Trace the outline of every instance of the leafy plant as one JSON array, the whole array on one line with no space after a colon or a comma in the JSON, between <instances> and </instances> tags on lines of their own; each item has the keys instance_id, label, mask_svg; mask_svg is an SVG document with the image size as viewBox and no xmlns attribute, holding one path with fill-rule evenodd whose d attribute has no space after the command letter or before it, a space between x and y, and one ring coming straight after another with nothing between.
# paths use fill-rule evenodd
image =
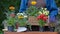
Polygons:
<instances>
[{"instance_id":1,"label":"leafy plant","mask_svg":"<svg viewBox=\"0 0 60 34\"><path fill-rule=\"evenodd\" d=\"M31 7L27 8L26 13L30 16L36 16L36 14L38 10L39 9L34 6L29 6Z\"/></svg>"},{"instance_id":2,"label":"leafy plant","mask_svg":"<svg viewBox=\"0 0 60 34\"><path fill-rule=\"evenodd\" d=\"M15 20L15 7L14 6L10 6L8 10L6 11L8 12L5 12L7 18L6 21L8 26L14 26Z\"/></svg>"},{"instance_id":3,"label":"leafy plant","mask_svg":"<svg viewBox=\"0 0 60 34\"><path fill-rule=\"evenodd\" d=\"M11 18L7 19L7 22L8 26L14 26L15 22L15 18L10 17Z\"/></svg>"},{"instance_id":4,"label":"leafy plant","mask_svg":"<svg viewBox=\"0 0 60 34\"><path fill-rule=\"evenodd\" d=\"M27 15L23 13L18 13L16 17L16 22L17 22L19 26L26 26L27 24Z\"/></svg>"},{"instance_id":5,"label":"leafy plant","mask_svg":"<svg viewBox=\"0 0 60 34\"><path fill-rule=\"evenodd\" d=\"M45 25L48 18L49 12L47 9L48 8L43 8L39 10L39 15L37 16L38 22L41 27Z\"/></svg>"}]
</instances>

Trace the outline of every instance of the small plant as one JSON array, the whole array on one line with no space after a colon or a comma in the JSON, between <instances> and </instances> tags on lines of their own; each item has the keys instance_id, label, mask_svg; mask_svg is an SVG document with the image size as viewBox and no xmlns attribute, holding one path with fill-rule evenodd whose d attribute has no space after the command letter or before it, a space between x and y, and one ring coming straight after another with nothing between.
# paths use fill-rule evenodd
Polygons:
<instances>
[{"instance_id":1,"label":"small plant","mask_svg":"<svg viewBox=\"0 0 60 34\"><path fill-rule=\"evenodd\" d=\"M11 18L7 19L7 22L8 26L14 26L15 20L15 18L9 17Z\"/></svg>"},{"instance_id":2,"label":"small plant","mask_svg":"<svg viewBox=\"0 0 60 34\"><path fill-rule=\"evenodd\" d=\"M38 10L39 9L34 6L30 6L28 9L27 7L26 14L28 14L28 16L38 16L36 14Z\"/></svg>"},{"instance_id":3,"label":"small plant","mask_svg":"<svg viewBox=\"0 0 60 34\"><path fill-rule=\"evenodd\" d=\"M49 12L49 10L48 12L46 8L43 8L39 10L39 15L37 16L38 22L39 23L41 27L45 25L48 18Z\"/></svg>"},{"instance_id":4,"label":"small plant","mask_svg":"<svg viewBox=\"0 0 60 34\"><path fill-rule=\"evenodd\" d=\"M27 15L23 13L18 13L16 17L16 22L17 22L19 26L26 26L27 22Z\"/></svg>"},{"instance_id":5,"label":"small plant","mask_svg":"<svg viewBox=\"0 0 60 34\"><path fill-rule=\"evenodd\" d=\"M5 20L5 24L3 24L8 26L5 26L5 30L6 29L9 31L14 31L15 21L16 23L15 18L15 7L14 6L10 6L8 10L6 11L8 12L5 12L7 19Z\"/></svg>"},{"instance_id":6,"label":"small plant","mask_svg":"<svg viewBox=\"0 0 60 34\"><path fill-rule=\"evenodd\" d=\"M7 14L7 17L6 21L8 26L13 26L15 23L15 16L14 12L7 12L9 13L5 13Z\"/></svg>"}]
</instances>

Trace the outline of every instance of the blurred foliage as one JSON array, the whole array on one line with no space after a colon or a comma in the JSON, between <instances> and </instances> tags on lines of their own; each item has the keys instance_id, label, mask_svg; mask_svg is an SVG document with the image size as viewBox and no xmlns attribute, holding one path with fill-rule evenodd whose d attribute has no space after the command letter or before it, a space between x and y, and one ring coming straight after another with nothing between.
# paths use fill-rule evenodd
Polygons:
<instances>
[{"instance_id":1,"label":"blurred foliage","mask_svg":"<svg viewBox=\"0 0 60 34\"><path fill-rule=\"evenodd\" d=\"M2 30L3 26L2 27L2 22L6 17L4 16L7 16L3 13L6 12L7 12L7 11L12 4L15 8L15 10L16 14L19 10L20 6L20 0L0 0L0 30Z\"/></svg>"},{"instance_id":2,"label":"blurred foliage","mask_svg":"<svg viewBox=\"0 0 60 34\"><path fill-rule=\"evenodd\" d=\"M58 7L60 7L60 0L55 0Z\"/></svg>"},{"instance_id":3,"label":"blurred foliage","mask_svg":"<svg viewBox=\"0 0 60 34\"><path fill-rule=\"evenodd\" d=\"M3 31L0 31L0 34L3 34Z\"/></svg>"}]
</instances>

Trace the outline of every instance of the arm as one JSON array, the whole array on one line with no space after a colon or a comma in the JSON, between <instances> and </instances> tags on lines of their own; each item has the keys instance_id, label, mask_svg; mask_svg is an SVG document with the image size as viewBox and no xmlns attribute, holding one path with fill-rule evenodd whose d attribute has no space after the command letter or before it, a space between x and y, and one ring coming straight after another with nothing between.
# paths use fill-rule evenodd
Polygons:
<instances>
[{"instance_id":1,"label":"arm","mask_svg":"<svg viewBox=\"0 0 60 34\"><path fill-rule=\"evenodd\" d=\"M21 0L21 3L19 11L20 12L22 13L23 12L26 10L27 6L26 3L27 5L27 0Z\"/></svg>"}]
</instances>

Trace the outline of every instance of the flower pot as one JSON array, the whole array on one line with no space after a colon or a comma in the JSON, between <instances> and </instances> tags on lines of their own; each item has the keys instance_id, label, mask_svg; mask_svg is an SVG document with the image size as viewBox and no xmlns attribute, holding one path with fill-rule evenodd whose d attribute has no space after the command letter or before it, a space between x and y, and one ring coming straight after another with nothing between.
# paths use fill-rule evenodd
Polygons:
<instances>
[{"instance_id":1,"label":"flower pot","mask_svg":"<svg viewBox=\"0 0 60 34\"><path fill-rule=\"evenodd\" d=\"M55 28L56 27L50 27L50 32L54 32Z\"/></svg>"},{"instance_id":2,"label":"flower pot","mask_svg":"<svg viewBox=\"0 0 60 34\"><path fill-rule=\"evenodd\" d=\"M14 31L14 27L12 26L8 26L8 30L9 32L13 32Z\"/></svg>"},{"instance_id":3,"label":"flower pot","mask_svg":"<svg viewBox=\"0 0 60 34\"><path fill-rule=\"evenodd\" d=\"M27 28L25 27L18 27L17 32L23 32L27 30Z\"/></svg>"},{"instance_id":4,"label":"flower pot","mask_svg":"<svg viewBox=\"0 0 60 34\"><path fill-rule=\"evenodd\" d=\"M44 31L44 27L40 27L39 31L42 32Z\"/></svg>"},{"instance_id":5,"label":"flower pot","mask_svg":"<svg viewBox=\"0 0 60 34\"><path fill-rule=\"evenodd\" d=\"M37 18L34 16L29 16L28 18L28 22L32 25L39 25Z\"/></svg>"}]
</instances>

